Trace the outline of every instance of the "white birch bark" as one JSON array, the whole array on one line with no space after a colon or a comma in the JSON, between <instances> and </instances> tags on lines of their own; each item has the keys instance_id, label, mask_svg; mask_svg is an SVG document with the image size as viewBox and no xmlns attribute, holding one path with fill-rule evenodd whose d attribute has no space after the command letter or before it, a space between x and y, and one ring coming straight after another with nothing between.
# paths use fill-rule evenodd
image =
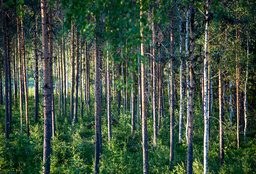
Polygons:
<instances>
[{"instance_id":1,"label":"white birch bark","mask_svg":"<svg viewBox=\"0 0 256 174\"><path fill-rule=\"evenodd\" d=\"M203 70L204 74L204 99L203 103L204 109L204 174L207 174L208 172L208 144L209 126L208 121L209 123L208 106L208 52L208 39L209 21L209 17L208 19L209 13L209 0L207 0L206 3L206 15L205 36L204 55L204 66Z\"/></svg>"}]
</instances>

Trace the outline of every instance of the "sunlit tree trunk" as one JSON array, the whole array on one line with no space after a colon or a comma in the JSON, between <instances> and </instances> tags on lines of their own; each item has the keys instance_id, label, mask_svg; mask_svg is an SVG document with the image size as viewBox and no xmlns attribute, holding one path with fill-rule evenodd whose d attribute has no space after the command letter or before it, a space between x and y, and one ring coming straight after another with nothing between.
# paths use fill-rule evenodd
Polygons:
<instances>
[{"instance_id":1,"label":"sunlit tree trunk","mask_svg":"<svg viewBox=\"0 0 256 174\"><path fill-rule=\"evenodd\" d=\"M107 76L106 75L107 81L106 85L107 89L107 112L108 128L108 141L110 142L112 137L111 122L112 121L111 114L111 90L110 81L111 83L110 76L109 61L109 51L107 51Z\"/></svg>"},{"instance_id":2,"label":"sunlit tree trunk","mask_svg":"<svg viewBox=\"0 0 256 174\"><path fill-rule=\"evenodd\" d=\"M237 113L237 132L236 130L237 136L237 148L241 147L240 146L240 131L239 133L240 125L240 68L238 54L237 45L236 48L236 101L237 109L236 107ZM236 26L236 39L238 39L238 30Z\"/></svg>"},{"instance_id":3,"label":"sunlit tree trunk","mask_svg":"<svg viewBox=\"0 0 256 174\"><path fill-rule=\"evenodd\" d=\"M204 78L204 99L203 103L204 111L204 174L208 173L208 147L209 141L208 143L209 129L209 121L208 102L208 39L209 21L209 0L207 0L206 3L206 15L205 32L205 36L204 55L204 67L203 72Z\"/></svg>"},{"instance_id":4,"label":"sunlit tree trunk","mask_svg":"<svg viewBox=\"0 0 256 174\"><path fill-rule=\"evenodd\" d=\"M152 67L153 71L152 85L153 89L152 90L152 103L153 121L153 147L156 147L157 139L157 123L156 106L156 60L155 62L156 56L156 40L155 27L155 23L152 19L152 40L153 46L152 51L153 59L153 63ZM153 7L152 12L152 17L154 20L154 11L155 9ZM169 84L169 81L168 82Z\"/></svg>"},{"instance_id":5,"label":"sunlit tree trunk","mask_svg":"<svg viewBox=\"0 0 256 174\"><path fill-rule=\"evenodd\" d=\"M49 174L50 172L50 162L51 146L52 126L52 93L51 72L51 68L50 57L48 47L48 40L47 19L47 15L48 1L46 0L41 0L41 6L42 26L42 41L43 61L43 86L44 110L44 135L43 156L43 173L45 174Z\"/></svg>"},{"instance_id":6,"label":"sunlit tree trunk","mask_svg":"<svg viewBox=\"0 0 256 174\"><path fill-rule=\"evenodd\" d=\"M142 137L143 155L143 173L145 174L149 173L148 158L148 151L147 134L147 112L146 107L147 109L146 92L146 87L145 80L146 76L145 71L145 62L142 61L141 64L141 91L142 99L141 97L142 109ZM143 37L144 39L143 31L141 28L140 33L142 38L141 49L141 56L144 56L145 52L144 43ZM141 10L140 12L140 16L142 16L143 12ZM142 23L139 24L142 25ZM141 6L142 8L142 5Z\"/></svg>"}]
</instances>

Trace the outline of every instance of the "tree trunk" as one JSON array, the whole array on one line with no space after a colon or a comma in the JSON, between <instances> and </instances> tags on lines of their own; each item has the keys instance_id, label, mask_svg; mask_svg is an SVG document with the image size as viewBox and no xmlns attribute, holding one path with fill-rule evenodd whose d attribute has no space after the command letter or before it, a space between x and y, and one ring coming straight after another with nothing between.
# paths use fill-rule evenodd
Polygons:
<instances>
[{"instance_id":1,"label":"tree trunk","mask_svg":"<svg viewBox=\"0 0 256 174\"><path fill-rule=\"evenodd\" d=\"M51 92L52 96L52 134L54 138L55 136L56 125L55 118L55 111L54 98L53 77L53 67L52 69L53 65L52 66L53 62L53 59L52 61L53 57L53 24L52 17L53 19L52 12L52 8L49 8L48 15L49 15L48 20L49 26L48 24L48 29L49 39L48 37L49 43L48 42L49 46L49 50L50 64L50 77L52 88L51 87L52 93Z\"/></svg>"},{"instance_id":2,"label":"tree trunk","mask_svg":"<svg viewBox=\"0 0 256 174\"><path fill-rule=\"evenodd\" d=\"M20 32L20 20L18 16L17 23L17 28L18 38L17 36L18 40L18 49L19 65L19 73L20 89L20 127L22 133L23 125L23 86L24 88L23 83L23 73L22 66L21 49Z\"/></svg>"},{"instance_id":3,"label":"tree trunk","mask_svg":"<svg viewBox=\"0 0 256 174\"><path fill-rule=\"evenodd\" d=\"M110 80L111 82L110 77L109 61L109 51L107 51L107 71L106 69L107 77L106 75L107 81L106 85L107 89L107 112L108 128L108 141L110 142L112 137L111 122L112 121L111 114L111 91Z\"/></svg>"},{"instance_id":4,"label":"tree trunk","mask_svg":"<svg viewBox=\"0 0 256 174\"><path fill-rule=\"evenodd\" d=\"M74 130L73 130L74 108L74 97L73 99L74 95L74 22L72 19L71 24L71 44L70 42L71 46L71 91L70 96L71 94L70 105L70 113L71 115L70 114L71 124L71 128L72 134Z\"/></svg>"},{"instance_id":5,"label":"tree trunk","mask_svg":"<svg viewBox=\"0 0 256 174\"><path fill-rule=\"evenodd\" d=\"M118 118L119 120L120 113L121 99L121 95L120 86L118 85L117 93L118 97ZM117 80L119 84L120 78L120 63L118 63L116 64L117 72Z\"/></svg>"},{"instance_id":6,"label":"tree trunk","mask_svg":"<svg viewBox=\"0 0 256 174\"><path fill-rule=\"evenodd\" d=\"M43 96L44 100L44 135L43 156L43 173L48 174L50 173L50 162L51 146L52 126L52 85L50 75L51 77L51 65L49 57L48 43L47 18L47 12L48 4L47 0L41 0L41 5L42 25L42 44L43 50L42 48L43 54L43 86L44 92Z\"/></svg>"},{"instance_id":7,"label":"tree trunk","mask_svg":"<svg viewBox=\"0 0 256 174\"><path fill-rule=\"evenodd\" d=\"M208 102L208 39L209 21L209 0L207 0L206 3L206 16L205 33L204 58L204 67L203 71L204 77L204 99L203 103L204 111L204 174L208 173L208 147L209 141L208 143L209 129L209 121Z\"/></svg>"},{"instance_id":8,"label":"tree trunk","mask_svg":"<svg viewBox=\"0 0 256 174\"><path fill-rule=\"evenodd\" d=\"M76 58L77 56L76 61L76 81L75 96L75 106L74 110L75 108L74 117L74 123L77 123L78 120L77 116L78 108L78 93L79 77L79 33L77 28L75 29L77 30L76 33L77 37L76 42Z\"/></svg>"},{"instance_id":9,"label":"tree trunk","mask_svg":"<svg viewBox=\"0 0 256 174\"><path fill-rule=\"evenodd\" d=\"M186 80L187 86L186 84L187 90L187 115L186 132L186 140L188 144L188 124L189 120L188 120L190 104L189 99L190 98L189 93L190 84L189 67L189 61L187 61L186 66L186 73L187 75ZM188 60L189 53L188 48L189 50L188 39L189 35L188 37L189 29L189 9L187 9L186 16L186 36L185 45L186 57Z\"/></svg>"},{"instance_id":10,"label":"tree trunk","mask_svg":"<svg viewBox=\"0 0 256 174\"><path fill-rule=\"evenodd\" d=\"M25 50L25 42L24 29L23 18L21 18L21 28L22 44L22 51L23 61L24 77L23 75L24 79L25 95L25 100L26 106L25 104L26 116L26 129L27 137L29 137L29 124L28 109L28 87L26 82L27 82L26 66Z\"/></svg>"},{"instance_id":11,"label":"tree trunk","mask_svg":"<svg viewBox=\"0 0 256 174\"><path fill-rule=\"evenodd\" d=\"M146 91L146 85L145 80L146 76L145 71L145 62L143 61L141 61L141 91L142 99L141 97L142 109L142 138L143 156L143 172L144 174L148 174L149 173L148 158L148 152L147 133L147 110ZM140 22L140 27L141 27L140 31L140 35L142 39L141 44L141 55L143 58L145 53L144 38L142 26L142 22ZM142 7L142 2L140 1L141 5L140 8L141 8L140 12L140 16L141 18L143 14Z\"/></svg>"},{"instance_id":12,"label":"tree trunk","mask_svg":"<svg viewBox=\"0 0 256 174\"><path fill-rule=\"evenodd\" d=\"M248 75L248 70L249 54L249 41L248 30L247 33L247 55L246 70L246 78L245 83L244 98L244 120L245 124L244 129L244 144L248 143L247 142L246 140L247 128L247 115L248 111L247 96L247 91Z\"/></svg>"},{"instance_id":13,"label":"tree trunk","mask_svg":"<svg viewBox=\"0 0 256 174\"><path fill-rule=\"evenodd\" d=\"M99 48L98 37L96 34L94 42L94 56L95 74L95 157L94 168L94 172L98 174L99 172L99 164L101 152L102 151L101 148L102 147L101 140L101 102L102 97L101 84L101 69L100 65L101 59L99 55ZM96 26L97 24L97 19L96 21Z\"/></svg>"},{"instance_id":14,"label":"tree trunk","mask_svg":"<svg viewBox=\"0 0 256 174\"><path fill-rule=\"evenodd\" d=\"M169 108L170 112L170 149L169 164L169 168L171 171L173 167L174 153L174 74L174 65L173 61L174 53L174 23L173 19L174 15L173 11L174 9L173 7L170 12L170 25L171 29L170 33L171 51L170 70L170 90L170 104Z\"/></svg>"},{"instance_id":15,"label":"tree trunk","mask_svg":"<svg viewBox=\"0 0 256 174\"><path fill-rule=\"evenodd\" d=\"M193 125L194 117L194 97L195 93L194 78L194 49L195 45L194 36L194 16L195 14L193 5L191 5L190 10L190 24L189 22L190 30L190 47L189 56L190 60L189 65L189 80L190 84L188 85L189 95L188 101L189 103L189 109L187 117L188 121L188 127L187 125L188 132L188 136L187 145L188 143L187 150L187 174L192 174L193 172L193 167L192 169L193 163L193 133L194 123Z\"/></svg>"},{"instance_id":16,"label":"tree trunk","mask_svg":"<svg viewBox=\"0 0 256 174\"><path fill-rule=\"evenodd\" d=\"M66 75L66 66L65 51L65 43L64 36L62 36L62 46L63 50L62 48L63 62L63 81L64 79L63 86L64 92L63 96L64 100L64 108L63 106L64 112L64 116L66 116L66 104L67 106L66 102L67 94L66 85L67 81L66 83L67 80Z\"/></svg>"},{"instance_id":17,"label":"tree trunk","mask_svg":"<svg viewBox=\"0 0 256 174\"><path fill-rule=\"evenodd\" d=\"M39 99L39 93L38 86L39 88L38 83L39 85L38 76L39 76L38 73L38 62L37 47L37 21L35 17L36 26L34 32L34 48L35 64L35 72L34 76L35 82L35 113L34 120L36 124L38 121L38 115Z\"/></svg>"},{"instance_id":18,"label":"tree trunk","mask_svg":"<svg viewBox=\"0 0 256 174\"><path fill-rule=\"evenodd\" d=\"M222 78L221 69L219 69L219 160L220 166L222 165L224 158L223 140L223 133L222 122L224 121L223 118L223 91Z\"/></svg>"},{"instance_id":19,"label":"tree trunk","mask_svg":"<svg viewBox=\"0 0 256 174\"><path fill-rule=\"evenodd\" d=\"M152 103L153 121L153 147L156 147L157 141L157 123L156 106L156 60L155 62L156 56L156 40L155 27L155 23L152 19L152 40L153 46L152 50L153 60L153 71L152 88L153 86L152 93ZM152 17L154 20L154 11L155 9L153 7L152 12ZM169 74L168 77L169 79Z\"/></svg>"},{"instance_id":20,"label":"tree trunk","mask_svg":"<svg viewBox=\"0 0 256 174\"><path fill-rule=\"evenodd\" d=\"M160 61L158 61L158 131L160 131L162 116L162 62ZM159 49L159 55L158 55L160 58L160 48ZM160 47L160 44L159 46Z\"/></svg>"},{"instance_id":21,"label":"tree trunk","mask_svg":"<svg viewBox=\"0 0 256 174\"><path fill-rule=\"evenodd\" d=\"M135 86L136 88L135 83L135 74L136 73L132 72L132 79L134 83L132 84L131 95L131 101L132 99L131 104L131 116L132 114L131 120L132 128L131 133L132 131L132 137L134 136L135 130Z\"/></svg>"},{"instance_id":22,"label":"tree trunk","mask_svg":"<svg viewBox=\"0 0 256 174\"><path fill-rule=\"evenodd\" d=\"M237 148L241 147L240 146L240 134L239 136L240 132L239 133L240 125L240 88L239 90L240 84L240 68L239 59L237 53L238 55L238 51L236 47L236 101L237 109L236 107L237 113L237 132L236 130L237 136ZM238 39L238 30L236 26L236 39Z\"/></svg>"},{"instance_id":23,"label":"tree trunk","mask_svg":"<svg viewBox=\"0 0 256 174\"><path fill-rule=\"evenodd\" d=\"M182 135L183 119L183 107L184 101L183 84L183 62L184 62L183 58L183 54L182 39L183 39L182 36L182 21L180 21L180 54L181 58L180 63L180 105L179 122L179 142L181 145L182 141Z\"/></svg>"}]
</instances>

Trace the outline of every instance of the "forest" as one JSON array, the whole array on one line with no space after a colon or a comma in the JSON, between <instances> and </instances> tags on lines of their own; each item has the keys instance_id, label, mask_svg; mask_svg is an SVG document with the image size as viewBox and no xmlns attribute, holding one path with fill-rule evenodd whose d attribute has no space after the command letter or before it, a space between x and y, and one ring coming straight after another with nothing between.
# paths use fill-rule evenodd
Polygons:
<instances>
[{"instance_id":1,"label":"forest","mask_svg":"<svg viewBox=\"0 0 256 174\"><path fill-rule=\"evenodd\" d=\"M0 23L0 146L0 173L42 173L46 174L53 173L172 173L205 173L256 173L256 55L256 0L167 0L50 0L2 0L0 12L1 16Z\"/></svg>"}]
</instances>

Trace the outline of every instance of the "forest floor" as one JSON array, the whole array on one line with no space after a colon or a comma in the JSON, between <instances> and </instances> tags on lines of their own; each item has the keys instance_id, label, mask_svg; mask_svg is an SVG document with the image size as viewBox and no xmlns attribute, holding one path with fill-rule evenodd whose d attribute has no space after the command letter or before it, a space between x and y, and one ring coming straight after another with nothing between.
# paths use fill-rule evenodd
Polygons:
<instances>
[{"instance_id":1,"label":"forest floor","mask_svg":"<svg viewBox=\"0 0 256 174\"><path fill-rule=\"evenodd\" d=\"M51 173L93 173L94 153L94 105L89 109L84 108L83 120L78 113L78 122L75 126L74 133L71 132L69 107L69 97L67 100L67 111L66 115L59 115L57 95L55 96L56 131L56 136L52 141L51 169ZM39 122L34 124L34 99L31 95L29 99L30 135L29 139L26 136L26 123L23 117L23 132L20 134L20 115L19 110L13 106L12 125L12 129L8 143L5 141L4 128L4 107L0 105L0 116L1 120L0 129L0 173L38 173L42 172L43 143L43 120L42 103L40 103ZM112 127L112 139L110 143L108 141L107 118L105 110L106 105L103 101L102 112L102 152L100 166L100 173L142 173L142 150L141 129L137 130L133 138L131 135L131 116L127 110L127 114L121 114L118 121L113 122ZM220 167L218 153L219 149L218 140L218 120L212 118L211 123L211 131L209 153L209 173L256 173L256 140L255 131L249 130L247 137L247 145L242 141L239 150L236 144L236 128L231 129L224 125L224 148L225 158L222 167ZM150 173L186 173L186 165L187 149L184 125L182 145L178 143L178 110L176 107L175 112L175 147L174 166L170 172L169 167L169 149L170 145L169 112L166 108L164 112L164 116L157 140L157 148L153 148L153 128L152 115L149 109L148 116L149 169ZM193 145L194 151L194 156L193 169L194 173L203 173L203 121L199 104L200 102L196 100L195 111L195 120ZM112 104L112 115L117 121L117 105L114 101ZM213 111L213 117L218 115L217 111ZM224 122L228 123L228 116Z\"/></svg>"}]
</instances>

